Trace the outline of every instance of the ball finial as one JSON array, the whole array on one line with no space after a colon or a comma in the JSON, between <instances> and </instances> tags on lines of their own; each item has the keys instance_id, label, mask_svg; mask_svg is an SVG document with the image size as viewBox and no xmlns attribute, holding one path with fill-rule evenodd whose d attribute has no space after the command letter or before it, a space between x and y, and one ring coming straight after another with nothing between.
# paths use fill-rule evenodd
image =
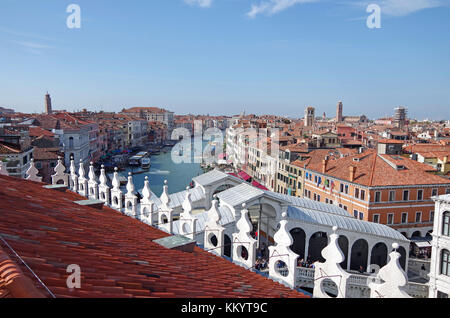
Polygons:
<instances>
[{"instance_id":1,"label":"ball finial","mask_svg":"<svg viewBox=\"0 0 450 318\"><path fill-rule=\"evenodd\" d=\"M130 172L127 174L130 176L132 176L132 173Z\"/></svg>"},{"instance_id":2,"label":"ball finial","mask_svg":"<svg viewBox=\"0 0 450 318\"><path fill-rule=\"evenodd\" d=\"M332 232L337 232L338 228L337 226L333 226L332 230L334 231Z\"/></svg>"},{"instance_id":3,"label":"ball finial","mask_svg":"<svg viewBox=\"0 0 450 318\"><path fill-rule=\"evenodd\" d=\"M91 161L90 164L91 165L95 164Z\"/></svg>"},{"instance_id":4,"label":"ball finial","mask_svg":"<svg viewBox=\"0 0 450 318\"><path fill-rule=\"evenodd\" d=\"M247 207L246 203L243 203L242 206L243 209L246 209L246 205Z\"/></svg>"},{"instance_id":5,"label":"ball finial","mask_svg":"<svg viewBox=\"0 0 450 318\"><path fill-rule=\"evenodd\" d=\"M393 249L397 250L399 248L399 244L397 243L393 243L392 245Z\"/></svg>"},{"instance_id":6,"label":"ball finial","mask_svg":"<svg viewBox=\"0 0 450 318\"><path fill-rule=\"evenodd\" d=\"M102 169L106 168L105 167L102 163L101 168Z\"/></svg>"},{"instance_id":7,"label":"ball finial","mask_svg":"<svg viewBox=\"0 0 450 318\"><path fill-rule=\"evenodd\" d=\"M148 181L149 179L149 177L147 175L145 178L145 181Z\"/></svg>"},{"instance_id":8,"label":"ball finial","mask_svg":"<svg viewBox=\"0 0 450 318\"><path fill-rule=\"evenodd\" d=\"M282 217L283 219L287 218L287 213L285 212L282 213Z\"/></svg>"},{"instance_id":9,"label":"ball finial","mask_svg":"<svg viewBox=\"0 0 450 318\"><path fill-rule=\"evenodd\" d=\"M167 185L168 183L168 181L166 180L164 180L164 185Z\"/></svg>"},{"instance_id":10,"label":"ball finial","mask_svg":"<svg viewBox=\"0 0 450 318\"><path fill-rule=\"evenodd\" d=\"M114 171L117 172L118 170L117 166L116 168L115 166Z\"/></svg>"},{"instance_id":11,"label":"ball finial","mask_svg":"<svg viewBox=\"0 0 450 318\"><path fill-rule=\"evenodd\" d=\"M186 188L187 192L190 188L188 185Z\"/></svg>"}]
</instances>

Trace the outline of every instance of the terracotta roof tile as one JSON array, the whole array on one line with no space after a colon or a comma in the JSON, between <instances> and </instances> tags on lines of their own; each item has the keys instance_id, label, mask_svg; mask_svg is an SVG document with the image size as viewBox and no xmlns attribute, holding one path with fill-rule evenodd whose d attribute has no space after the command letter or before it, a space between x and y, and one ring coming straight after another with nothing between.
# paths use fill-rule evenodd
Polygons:
<instances>
[{"instance_id":1,"label":"terracotta roof tile","mask_svg":"<svg viewBox=\"0 0 450 318\"><path fill-rule=\"evenodd\" d=\"M209 253L198 247L191 253L166 249L152 241L168 234L106 207L101 210L77 206L72 202L80 200L80 196L71 192L62 193L44 189L40 184L23 180L0 176L0 234L33 270L47 287L58 297L222 297L306 297L305 295L285 287L266 278ZM66 269L69 264L78 264L81 269L81 289L70 290L65 284L68 276ZM36 283L36 279L27 271L22 269L23 273ZM46 296L49 295L41 285L37 284L39 291ZM253 286L243 289L243 285Z\"/></svg>"}]
</instances>

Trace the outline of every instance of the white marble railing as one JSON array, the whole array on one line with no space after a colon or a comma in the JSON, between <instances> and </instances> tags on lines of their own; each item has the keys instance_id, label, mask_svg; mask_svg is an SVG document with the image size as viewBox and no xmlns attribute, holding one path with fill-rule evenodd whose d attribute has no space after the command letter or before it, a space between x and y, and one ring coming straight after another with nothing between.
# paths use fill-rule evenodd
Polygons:
<instances>
[{"instance_id":1,"label":"white marble railing","mask_svg":"<svg viewBox=\"0 0 450 318\"><path fill-rule=\"evenodd\" d=\"M355 287L361 290L360 294L361 296L370 294L370 290L368 284L372 282L375 283L381 283L380 280L372 276L351 273L351 275L348 280L348 287L354 289ZM297 267L296 285L301 288L305 286L305 282L310 283L308 287L312 286L314 282L315 269L311 268ZM428 286L425 284L414 283L410 282L406 287L405 290L408 294L416 298L428 298Z\"/></svg>"}]
</instances>

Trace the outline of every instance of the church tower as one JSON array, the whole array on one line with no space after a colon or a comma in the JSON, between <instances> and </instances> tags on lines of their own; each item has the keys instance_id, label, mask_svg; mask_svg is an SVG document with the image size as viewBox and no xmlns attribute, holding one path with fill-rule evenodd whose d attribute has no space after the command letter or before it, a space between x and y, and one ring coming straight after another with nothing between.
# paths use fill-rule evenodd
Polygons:
<instances>
[{"instance_id":1,"label":"church tower","mask_svg":"<svg viewBox=\"0 0 450 318\"><path fill-rule=\"evenodd\" d=\"M341 123L343 120L343 105L342 101L339 101L337 105L337 110L336 121L337 123Z\"/></svg>"},{"instance_id":2,"label":"church tower","mask_svg":"<svg viewBox=\"0 0 450 318\"><path fill-rule=\"evenodd\" d=\"M45 113L49 115L52 114L52 109L51 98L49 94L48 95L48 91L47 94L45 96Z\"/></svg>"}]
</instances>

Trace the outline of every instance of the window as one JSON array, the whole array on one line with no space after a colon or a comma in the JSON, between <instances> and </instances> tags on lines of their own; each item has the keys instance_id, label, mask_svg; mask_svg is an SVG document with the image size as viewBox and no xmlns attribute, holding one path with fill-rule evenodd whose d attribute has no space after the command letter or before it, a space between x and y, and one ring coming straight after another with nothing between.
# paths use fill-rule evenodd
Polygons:
<instances>
[{"instance_id":1,"label":"window","mask_svg":"<svg viewBox=\"0 0 450 318\"><path fill-rule=\"evenodd\" d=\"M418 190L417 195L417 199L418 201L422 201L423 199L423 190Z\"/></svg>"},{"instance_id":2,"label":"window","mask_svg":"<svg viewBox=\"0 0 450 318\"><path fill-rule=\"evenodd\" d=\"M430 222L434 222L434 211L430 211L430 220L429 218Z\"/></svg>"},{"instance_id":3,"label":"window","mask_svg":"<svg viewBox=\"0 0 450 318\"><path fill-rule=\"evenodd\" d=\"M381 192L377 191L376 193L375 191L375 202L381 202Z\"/></svg>"},{"instance_id":4,"label":"window","mask_svg":"<svg viewBox=\"0 0 450 318\"><path fill-rule=\"evenodd\" d=\"M345 194L348 194L348 185L345 185Z\"/></svg>"},{"instance_id":5,"label":"window","mask_svg":"<svg viewBox=\"0 0 450 318\"><path fill-rule=\"evenodd\" d=\"M395 191L390 191L389 194L389 201L391 202L395 201L395 197L396 195Z\"/></svg>"},{"instance_id":6,"label":"window","mask_svg":"<svg viewBox=\"0 0 450 318\"><path fill-rule=\"evenodd\" d=\"M357 188L355 188L355 197L358 198L359 198L359 189Z\"/></svg>"},{"instance_id":7,"label":"window","mask_svg":"<svg viewBox=\"0 0 450 318\"><path fill-rule=\"evenodd\" d=\"M340 192L343 193L344 191L344 185L342 184L340 184Z\"/></svg>"},{"instance_id":8,"label":"window","mask_svg":"<svg viewBox=\"0 0 450 318\"><path fill-rule=\"evenodd\" d=\"M438 194L438 189L432 189L432 196L437 196Z\"/></svg>"},{"instance_id":9,"label":"window","mask_svg":"<svg viewBox=\"0 0 450 318\"><path fill-rule=\"evenodd\" d=\"M379 219L380 215L378 214L374 214L373 217L373 222L375 223L379 223Z\"/></svg>"},{"instance_id":10,"label":"window","mask_svg":"<svg viewBox=\"0 0 450 318\"><path fill-rule=\"evenodd\" d=\"M415 218L415 222L417 223L421 223L422 219L422 212L416 212Z\"/></svg>"},{"instance_id":11,"label":"window","mask_svg":"<svg viewBox=\"0 0 450 318\"><path fill-rule=\"evenodd\" d=\"M359 212L356 210L354 210L354 217L357 218L358 218Z\"/></svg>"},{"instance_id":12,"label":"window","mask_svg":"<svg viewBox=\"0 0 450 318\"><path fill-rule=\"evenodd\" d=\"M362 220L364 219L364 214L365 213L361 212L359 214L359 219Z\"/></svg>"},{"instance_id":13,"label":"window","mask_svg":"<svg viewBox=\"0 0 450 318\"><path fill-rule=\"evenodd\" d=\"M441 254L441 274L443 275L450 276L450 252L447 250L443 250Z\"/></svg>"},{"instance_id":14,"label":"window","mask_svg":"<svg viewBox=\"0 0 450 318\"><path fill-rule=\"evenodd\" d=\"M321 200L321 198L319 194L317 197L317 201L320 202Z\"/></svg>"},{"instance_id":15,"label":"window","mask_svg":"<svg viewBox=\"0 0 450 318\"><path fill-rule=\"evenodd\" d=\"M393 224L394 222L394 214L388 214L388 217L387 224Z\"/></svg>"},{"instance_id":16,"label":"window","mask_svg":"<svg viewBox=\"0 0 450 318\"><path fill-rule=\"evenodd\" d=\"M446 190L446 194L450 194L450 188L447 188Z\"/></svg>"},{"instance_id":17,"label":"window","mask_svg":"<svg viewBox=\"0 0 450 318\"><path fill-rule=\"evenodd\" d=\"M365 190L361 190L360 195L361 195L360 198L361 200L365 200Z\"/></svg>"},{"instance_id":18,"label":"window","mask_svg":"<svg viewBox=\"0 0 450 318\"><path fill-rule=\"evenodd\" d=\"M343 207L346 212L348 209L348 208L349 207L345 206Z\"/></svg>"},{"instance_id":19,"label":"window","mask_svg":"<svg viewBox=\"0 0 450 318\"><path fill-rule=\"evenodd\" d=\"M408 201L409 199L409 190L404 190L403 193L403 201Z\"/></svg>"},{"instance_id":20,"label":"window","mask_svg":"<svg viewBox=\"0 0 450 318\"><path fill-rule=\"evenodd\" d=\"M449 236L450 236L450 212L444 212L443 217L443 230L442 235Z\"/></svg>"},{"instance_id":21,"label":"window","mask_svg":"<svg viewBox=\"0 0 450 318\"><path fill-rule=\"evenodd\" d=\"M404 224L408 222L408 214L407 212L403 212L401 218L401 223Z\"/></svg>"}]
</instances>

